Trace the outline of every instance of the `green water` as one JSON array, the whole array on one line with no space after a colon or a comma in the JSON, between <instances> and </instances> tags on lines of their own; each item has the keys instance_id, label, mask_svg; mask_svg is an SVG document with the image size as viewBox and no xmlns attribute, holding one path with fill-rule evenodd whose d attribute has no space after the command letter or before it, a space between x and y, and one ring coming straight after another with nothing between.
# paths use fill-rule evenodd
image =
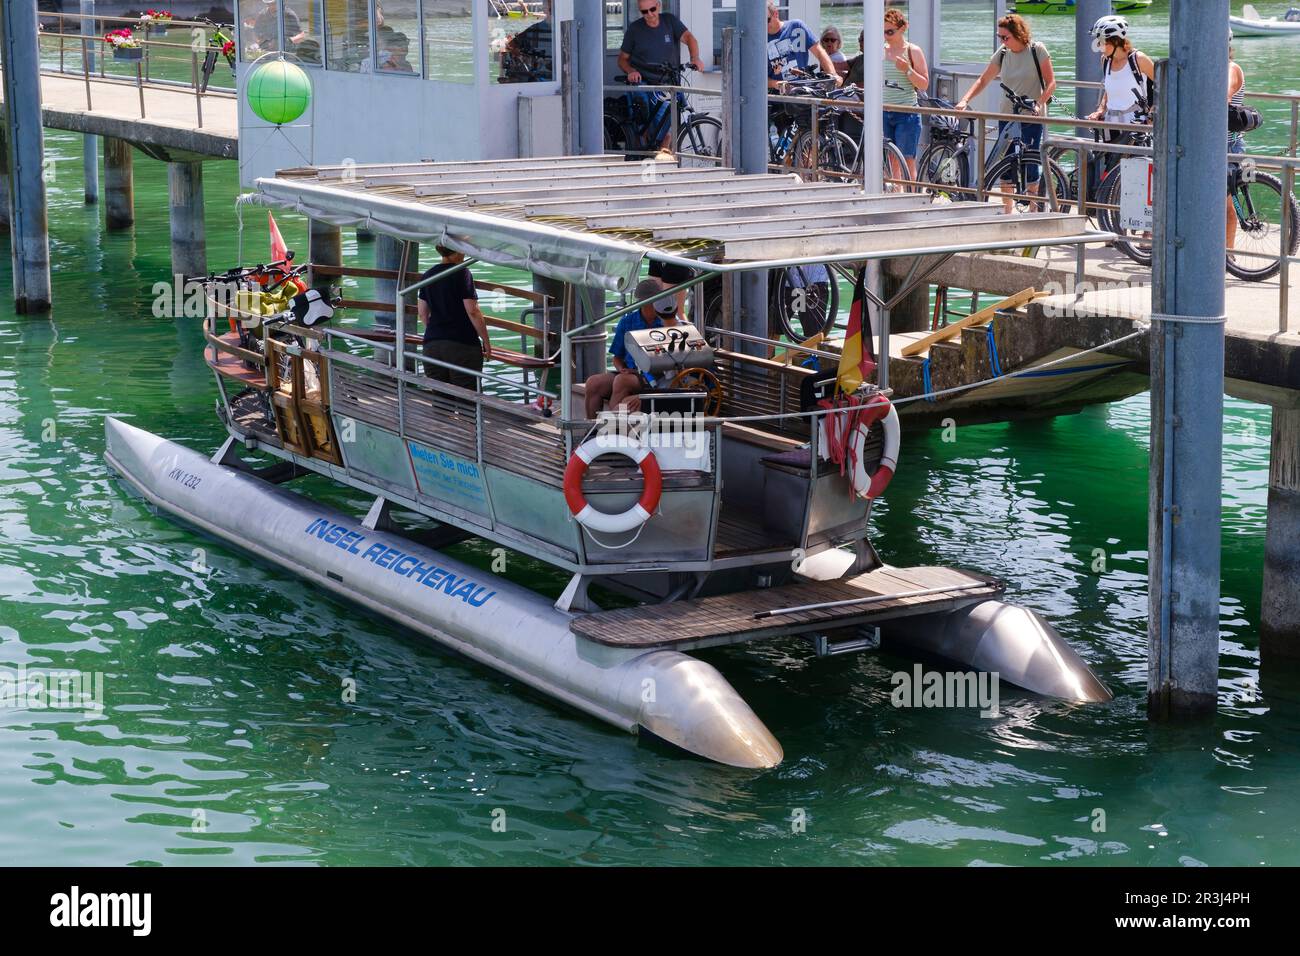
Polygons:
<instances>
[{"instance_id":1,"label":"green water","mask_svg":"<svg viewBox=\"0 0 1300 956\"><path fill-rule=\"evenodd\" d=\"M51 230L56 309L48 319L13 315L8 268L0 278L0 666L104 672L106 708L101 716L0 708L0 862L29 864L230 863L406 864L544 863L1247 865L1300 863L1293 795L1300 780L1300 680L1259 667L1257 640L1269 433L1268 409L1229 400L1225 418L1222 643L1219 717L1198 728L1151 727L1145 720L1147 397L1045 422L992 425L906 436L901 469L875 519L877 546L889 562L963 565L1007 576L1012 599L1043 610L1117 695L1111 705L1078 707L1006 692L997 719L957 710L904 710L891 707L889 674L910 664L878 653L821 661L796 640L708 654L783 743L787 760L767 773L732 770L663 751L557 706L493 672L441 652L297 582L151 514L107 475L103 463L103 415L113 412L198 449L213 449L224 434L211 413L216 390L200 356L198 323L151 317L152 284L169 276L164 167L137 157L135 230L108 235L81 201L80 140L51 132ZM207 165L210 263L233 262L234 164ZM554 594L563 579L519 557L508 574ZM364 508L361 496L313 477L298 487L347 507ZM248 249L265 245L260 213L250 216ZM304 248L302 222L281 221L289 244ZM342 702L341 682L357 680L357 702ZM486 566L487 555L463 545L454 551ZM492 831L495 809L505 810L506 833Z\"/></svg>"}]
</instances>

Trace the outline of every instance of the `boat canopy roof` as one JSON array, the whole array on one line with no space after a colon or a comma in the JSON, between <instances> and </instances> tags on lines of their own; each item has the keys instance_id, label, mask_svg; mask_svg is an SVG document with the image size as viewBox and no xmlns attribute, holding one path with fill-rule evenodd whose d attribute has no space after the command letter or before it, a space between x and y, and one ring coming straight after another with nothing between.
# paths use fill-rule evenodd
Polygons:
<instances>
[{"instance_id":1,"label":"boat canopy roof","mask_svg":"<svg viewBox=\"0 0 1300 956\"><path fill-rule=\"evenodd\" d=\"M570 283L622 291L634 285L645 257L720 272L803 264L1103 241L1111 236L1089 229L1086 217L1062 213L1002 214L1001 202L949 203L924 193L865 194L857 183L802 183L795 175L742 175L729 168L686 167L664 162L628 162L621 156L593 155L509 160L325 166L289 169L256 181L256 190L243 200L291 210L336 225L363 224L376 231L413 241L438 243L492 264L512 266Z\"/></svg>"}]
</instances>

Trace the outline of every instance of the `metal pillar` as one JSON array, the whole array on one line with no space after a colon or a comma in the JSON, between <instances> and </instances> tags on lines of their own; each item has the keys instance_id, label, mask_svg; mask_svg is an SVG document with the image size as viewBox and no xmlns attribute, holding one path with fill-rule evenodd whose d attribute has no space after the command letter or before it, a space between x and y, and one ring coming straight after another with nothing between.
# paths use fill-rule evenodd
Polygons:
<instances>
[{"instance_id":1,"label":"metal pillar","mask_svg":"<svg viewBox=\"0 0 1300 956\"><path fill-rule=\"evenodd\" d=\"M576 117L577 153L582 154L600 154L604 151L603 114L604 82L605 78L604 0L574 0L574 20L577 38L574 43L576 75Z\"/></svg>"},{"instance_id":2,"label":"metal pillar","mask_svg":"<svg viewBox=\"0 0 1300 956\"><path fill-rule=\"evenodd\" d=\"M98 137L87 133L83 138L84 199L86 204L94 204L99 201L98 150ZM86 37L85 55L89 72L93 74L95 67L96 48L99 41L99 36L93 19L81 19L81 34ZM80 0L80 12L84 18L94 17L95 0Z\"/></svg>"},{"instance_id":3,"label":"metal pillar","mask_svg":"<svg viewBox=\"0 0 1300 956\"><path fill-rule=\"evenodd\" d=\"M174 274L185 276L199 276L207 273L203 180L203 163L198 161L168 162L168 181L172 270Z\"/></svg>"},{"instance_id":4,"label":"metal pillar","mask_svg":"<svg viewBox=\"0 0 1300 956\"><path fill-rule=\"evenodd\" d=\"M598 327L589 330L573 340L575 365L574 382L584 382L589 376L606 370L606 352L607 336L613 332L613 324L609 323L606 328ZM606 296L604 289L574 285L577 313L575 328L587 324L607 313Z\"/></svg>"},{"instance_id":5,"label":"metal pillar","mask_svg":"<svg viewBox=\"0 0 1300 956\"><path fill-rule=\"evenodd\" d=\"M1100 83L1103 78L1100 57L1092 48L1091 28L1098 18L1112 13L1112 0L1077 0L1075 22L1076 80ZM1084 116L1096 109L1100 99L1101 91L1076 86L1075 93L1075 110L1077 116Z\"/></svg>"},{"instance_id":6,"label":"metal pillar","mask_svg":"<svg viewBox=\"0 0 1300 956\"><path fill-rule=\"evenodd\" d=\"M0 233L8 233L10 229L11 204L6 124L0 122Z\"/></svg>"},{"instance_id":7,"label":"metal pillar","mask_svg":"<svg viewBox=\"0 0 1300 956\"><path fill-rule=\"evenodd\" d=\"M105 174L104 178L105 194L105 218L107 228L111 230L130 228L134 222L133 177L133 162L132 147L127 141L111 137L103 137L103 143Z\"/></svg>"},{"instance_id":8,"label":"metal pillar","mask_svg":"<svg viewBox=\"0 0 1300 956\"><path fill-rule=\"evenodd\" d=\"M1276 407L1272 409L1272 435L1260 631L1261 656L1265 659L1300 659L1300 563L1300 409Z\"/></svg>"},{"instance_id":9,"label":"metal pillar","mask_svg":"<svg viewBox=\"0 0 1300 956\"><path fill-rule=\"evenodd\" d=\"M342 235L340 227L316 220L309 220L309 243L308 256L310 265L342 266ZM327 290L332 284L342 284L339 277L327 275L317 275L313 269L310 275L311 287L323 291Z\"/></svg>"},{"instance_id":10,"label":"metal pillar","mask_svg":"<svg viewBox=\"0 0 1300 956\"><path fill-rule=\"evenodd\" d=\"M884 0L863 0L864 47L863 108L864 112L862 152L865 193L880 193L883 188L883 123L875 119L883 115L884 64L880 52L883 41ZM937 61L936 52L931 50L930 55Z\"/></svg>"},{"instance_id":11,"label":"metal pillar","mask_svg":"<svg viewBox=\"0 0 1300 956\"><path fill-rule=\"evenodd\" d=\"M375 269L396 271L401 267L402 257L402 242L394 237L381 233L376 235L375 254ZM375 279L376 301L390 303L395 301L397 287L396 280L388 279ZM374 312L374 318L377 326L387 329L395 328L396 318L394 312ZM418 264L418 246L410 261Z\"/></svg>"},{"instance_id":12,"label":"metal pillar","mask_svg":"<svg viewBox=\"0 0 1300 956\"><path fill-rule=\"evenodd\" d=\"M732 69L728 89L732 100L723 107L729 111L729 132L734 140L732 159L736 172L743 174L761 174L767 171L769 152L767 109L767 82L768 72L766 6L761 1L737 5L737 24L732 36L730 64ZM760 336L769 335L768 304L768 274L762 270L740 273L734 293L739 307L732 327L746 334ZM765 350L757 343L741 342L738 348L742 352L763 354Z\"/></svg>"},{"instance_id":13,"label":"metal pillar","mask_svg":"<svg viewBox=\"0 0 1300 956\"><path fill-rule=\"evenodd\" d=\"M37 10L36 3L5 3L0 6L0 29L3 46L3 80L11 209L11 238L15 308L18 313L47 311L51 305L51 285L40 90Z\"/></svg>"},{"instance_id":14,"label":"metal pillar","mask_svg":"<svg viewBox=\"0 0 1300 956\"><path fill-rule=\"evenodd\" d=\"M1164 98L1156 120L1151 355L1151 446L1149 530L1149 645L1148 712L1155 719L1214 712L1218 671L1221 524L1220 519L1224 347L1225 186L1227 171L1225 152L1228 0L1172 0L1170 58L1159 63L1157 84Z\"/></svg>"}]
</instances>

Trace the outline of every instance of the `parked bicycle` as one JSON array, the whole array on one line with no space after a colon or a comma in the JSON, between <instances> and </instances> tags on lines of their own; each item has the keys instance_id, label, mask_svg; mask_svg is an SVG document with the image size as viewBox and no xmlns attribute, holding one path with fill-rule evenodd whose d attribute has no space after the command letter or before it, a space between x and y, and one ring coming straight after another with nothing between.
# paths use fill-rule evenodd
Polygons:
<instances>
[{"instance_id":1,"label":"parked bicycle","mask_svg":"<svg viewBox=\"0 0 1300 956\"><path fill-rule=\"evenodd\" d=\"M196 17L194 22L199 22L211 27L211 31L205 31L207 38L205 54L201 67L198 88L200 93L206 92L219 57L224 57L231 70L233 79L236 62L236 53L233 35L233 26L220 24L205 17Z\"/></svg>"},{"instance_id":2,"label":"parked bicycle","mask_svg":"<svg viewBox=\"0 0 1300 956\"><path fill-rule=\"evenodd\" d=\"M1233 247L1227 254L1226 269L1233 276L1249 281L1263 281L1277 275L1281 268L1279 254L1295 256L1300 245L1300 205L1293 194L1286 193L1279 177L1258 170L1250 160L1232 162L1229 168L1229 194L1237 219L1237 229ZM1285 240L1282 232L1288 204L1290 217Z\"/></svg>"},{"instance_id":3,"label":"parked bicycle","mask_svg":"<svg viewBox=\"0 0 1300 956\"><path fill-rule=\"evenodd\" d=\"M997 193L1008 183L1012 193L1020 197L1029 196L1031 188L1038 188L1042 199L1020 198L1005 200L1019 210L1040 211L1047 206L1046 191L1051 188L1060 202L1057 208L1067 208L1069 193L1068 177L1053 159L1026 145L1018 123L1009 123L1000 131L989 155L983 186L985 193ZM934 191L956 200L975 198L976 160L972 150L980 147L971 131L971 121L936 124L940 129L938 141L932 125L931 143L918 163L918 178L937 187ZM1016 94L1004 84L999 85L1012 103L1015 115L1037 115L1034 99ZM926 97L926 104L952 108L947 101Z\"/></svg>"},{"instance_id":4,"label":"parked bicycle","mask_svg":"<svg viewBox=\"0 0 1300 956\"><path fill-rule=\"evenodd\" d=\"M635 90L636 84L630 83L624 75L615 79L630 86L628 92L604 98L604 145L606 150L633 153L655 153L671 131L674 97L666 91ZM678 91L675 95L678 113L678 131L675 146L682 166L717 167L712 160L721 156L722 125L719 119L694 109L685 93ZM687 86L686 71L695 69L688 64L680 66L665 64L660 69L664 85Z\"/></svg>"}]
</instances>

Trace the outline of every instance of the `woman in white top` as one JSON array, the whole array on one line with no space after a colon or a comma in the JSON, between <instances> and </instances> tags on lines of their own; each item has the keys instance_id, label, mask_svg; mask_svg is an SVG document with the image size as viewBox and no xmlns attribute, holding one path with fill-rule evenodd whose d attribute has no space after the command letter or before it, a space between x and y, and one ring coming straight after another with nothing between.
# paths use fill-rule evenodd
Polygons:
<instances>
[{"instance_id":1,"label":"woman in white top","mask_svg":"<svg viewBox=\"0 0 1300 956\"><path fill-rule=\"evenodd\" d=\"M1229 48L1228 101L1230 105L1244 106L1245 84L1244 71L1234 58L1232 45L1233 35L1229 27ZM1237 214L1231 193L1226 200L1226 244L1228 258L1232 257L1232 250L1235 244L1238 223ZM1246 152L1242 133L1229 133L1228 152L1232 154L1242 154Z\"/></svg>"},{"instance_id":2,"label":"woman in white top","mask_svg":"<svg viewBox=\"0 0 1300 956\"><path fill-rule=\"evenodd\" d=\"M1155 67L1150 57L1134 48L1128 37L1128 23L1122 16L1106 16L1099 19L1092 28L1093 49L1102 55L1103 79L1103 92L1097 109L1086 118L1108 122L1136 124L1142 111L1138 99L1140 94L1150 108L1150 94L1155 78ZM1144 121L1150 122L1149 116L1143 116Z\"/></svg>"}]
</instances>

